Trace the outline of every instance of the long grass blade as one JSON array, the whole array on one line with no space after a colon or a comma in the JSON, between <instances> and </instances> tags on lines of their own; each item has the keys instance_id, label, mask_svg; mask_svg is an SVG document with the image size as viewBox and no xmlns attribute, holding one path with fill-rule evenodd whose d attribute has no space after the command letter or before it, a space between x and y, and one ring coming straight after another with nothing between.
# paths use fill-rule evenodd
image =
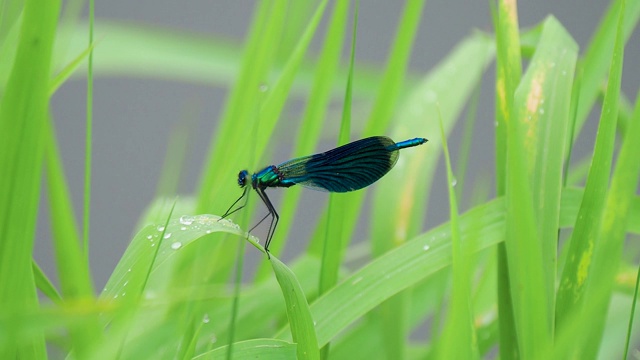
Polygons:
<instances>
[{"instance_id":1,"label":"long grass blade","mask_svg":"<svg viewBox=\"0 0 640 360\"><path fill-rule=\"evenodd\" d=\"M275 257L271 257L271 261L275 275L281 287L284 298L287 305L287 318L288 316L293 341L297 343L297 355L298 359L320 359L320 355L315 328L315 324L304 293L293 272Z\"/></svg>"},{"instance_id":2,"label":"long grass blade","mask_svg":"<svg viewBox=\"0 0 640 360\"><path fill-rule=\"evenodd\" d=\"M94 0L89 0L89 52L88 57L87 80L86 118L85 147L84 189L83 205L83 241L85 256L88 261L89 255L90 218L91 198L91 182L92 166L93 122L93 52L92 48L94 33Z\"/></svg>"},{"instance_id":3,"label":"long grass blade","mask_svg":"<svg viewBox=\"0 0 640 360\"><path fill-rule=\"evenodd\" d=\"M585 341L585 354L596 353L604 333L606 317L614 292L614 285L623 257L623 249L626 237L626 224L629 220L631 201L637 190L640 177L640 163L637 156L640 152L640 144L636 139L640 139L640 97L639 95L632 120L619 154L611 181L611 186L607 194L602 215L602 223L600 227L593 257L593 264L590 272L592 279L586 287L585 298L591 298L596 294L605 298L601 306L595 311L596 315L589 318L592 323L588 338L592 341ZM621 76L622 70L622 61L613 60L612 67L614 64L620 68L612 68L612 76ZM623 51L617 45L615 56L623 57ZM610 122L617 117L617 112L614 108L609 116L613 116ZM620 84L611 77L609 81L619 88ZM607 94L613 89L608 89Z\"/></svg>"},{"instance_id":4,"label":"long grass blade","mask_svg":"<svg viewBox=\"0 0 640 360\"><path fill-rule=\"evenodd\" d=\"M471 151L471 145L475 131L475 125L477 114L477 108L479 100L481 87L481 81L478 81L467 110L467 114L465 118L464 125L463 134L458 153L459 157L457 161L458 164L455 171L457 184L456 187L456 196L459 201L462 201L464 195L465 179L467 178L468 162Z\"/></svg>"},{"instance_id":5,"label":"long grass blade","mask_svg":"<svg viewBox=\"0 0 640 360\"><path fill-rule=\"evenodd\" d=\"M88 260L83 249L78 227L71 202L71 196L68 188L54 131L50 119L45 122L46 151L45 160L47 172L47 186L50 209L54 252L62 291L65 301L74 302L93 301L95 299ZM80 326L72 329L71 334L76 355L86 357L91 344L100 340L102 333L96 316L92 321L88 321Z\"/></svg>"},{"instance_id":6,"label":"long grass blade","mask_svg":"<svg viewBox=\"0 0 640 360\"><path fill-rule=\"evenodd\" d=\"M471 283L470 258L468 249L470 246L469 242L462 243L456 194L454 187L456 182L452 169L444 128L440 120L440 131L443 147L443 151L447 173L450 212L451 250L452 286L451 301L443 331L438 343L438 359L474 359L479 357L478 352L476 335L473 326L473 311L471 305Z\"/></svg>"},{"instance_id":7,"label":"long grass blade","mask_svg":"<svg viewBox=\"0 0 640 360\"><path fill-rule=\"evenodd\" d=\"M330 194L329 199L329 204L327 212L327 224L321 260L321 268L319 280L319 296L325 293L335 286L338 281L339 270L343 259L346 248L343 244L349 242L343 236L344 214L342 210L351 199L349 195L339 194ZM353 18L351 46L349 69L346 86L342 116L337 146L341 146L349 142L351 130L351 122L352 90L358 23L359 1L356 0ZM321 355L323 359L329 359L329 343L321 349Z\"/></svg>"},{"instance_id":8,"label":"long grass blade","mask_svg":"<svg viewBox=\"0 0 640 360\"><path fill-rule=\"evenodd\" d=\"M604 15L585 52L582 63L583 67L580 91L579 97L580 101L577 109L575 134L574 139L577 138L602 89L603 84L606 80L611 62L611 55L614 49L619 19L619 9L624 0L611 1L610 7ZM622 32L623 42L626 43L636 27L640 18L640 1L633 0L631 1L626 1L626 6L624 22L622 26Z\"/></svg>"},{"instance_id":9,"label":"long grass blade","mask_svg":"<svg viewBox=\"0 0 640 360\"><path fill-rule=\"evenodd\" d=\"M623 358L627 359L629 349L630 341L632 337L634 320L635 317L636 305L638 301L638 297L640 286L640 264L637 269L635 288L634 294L632 300L632 304L630 312L626 338Z\"/></svg>"},{"instance_id":10,"label":"long grass blade","mask_svg":"<svg viewBox=\"0 0 640 360\"><path fill-rule=\"evenodd\" d=\"M49 84L53 45L60 6L60 0L43 3L36 1L25 1L19 39L13 65L0 104L0 133L2 137L0 144L0 209L0 285L1 314L19 314L32 311L37 307L37 297L32 268L32 254L40 194L40 186L44 144L43 129L46 121L49 98ZM46 358L46 350L42 335L35 334L29 344L24 345L12 344L1 356L7 358Z\"/></svg>"},{"instance_id":11,"label":"long grass blade","mask_svg":"<svg viewBox=\"0 0 640 360\"><path fill-rule=\"evenodd\" d=\"M552 335L554 319L557 259L559 209L563 178L562 171L569 138L568 133L572 119L570 109L572 94L573 75L576 65L578 50L577 44L555 18L549 16L543 24L541 36L530 64L514 96L514 115L513 120L519 124L521 137L513 146L519 146L526 161L532 199L533 217L539 239L527 239L533 243L517 245L521 252L507 254L510 256L509 263L526 264L529 268L518 281L530 284L536 271L530 269L541 269L541 279L545 287L545 292L534 286L520 287L525 291L531 290L524 297L537 304L546 303L546 311L533 315L540 319L545 315L548 327L545 331ZM516 189L514 195L517 202L521 201L517 196L524 196L523 189ZM533 262L532 251L540 254L540 263ZM520 241L526 238L522 227L520 235L512 234ZM525 313L533 314L534 309L525 305ZM512 239L507 240L507 246ZM529 203L523 200L523 204Z\"/></svg>"},{"instance_id":12,"label":"long grass blade","mask_svg":"<svg viewBox=\"0 0 640 360\"><path fill-rule=\"evenodd\" d=\"M519 50L520 44L516 1L498 0L494 12L494 23L497 47L496 53L496 128L495 132L496 162L496 192L499 196L505 194L506 188L507 124L512 121L513 97L516 87L520 80L522 68ZM506 244L499 244L498 249L498 282L497 286L500 338L500 352L502 356L514 358L519 357L519 350L514 313L514 306L510 286L509 271L507 263L507 255Z\"/></svg>"},{"instance_id":13,"label":"long grass blade","mask_svg":"<svg viewBox=\"0 0 640 360\"><path fill-rule=\"evenodd\" d=\"M593 261L594 252L598 247L598 235L605 203L606 194L609 183L615 139L615 133L622 69L622 62L624 39L623 32L624 0L619 9L619 17L618 28L611 65L609 80L601 114L594 152L585 188L585 193L580 209L578 218L569 244L567 262L564 267L557 295L556 320L559 327L566 326L565 319L571 312L580 310L584 304L586 287L591 280L591 265Z\"/></svg>"}]
</instances>

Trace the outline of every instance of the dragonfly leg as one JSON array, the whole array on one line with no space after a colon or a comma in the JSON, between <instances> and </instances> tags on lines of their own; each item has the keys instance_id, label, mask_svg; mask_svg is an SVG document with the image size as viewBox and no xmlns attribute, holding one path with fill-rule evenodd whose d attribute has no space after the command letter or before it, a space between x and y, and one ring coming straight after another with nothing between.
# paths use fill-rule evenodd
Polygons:
<instances>
[{"instance_id":1,"label":"dragonfly leg","mask_svg":"<svg viewBox=\"0 0 640 360\"><path fill-rule=\"evenodd\" d=\"M270 215L272 216L271 223L268 231L267 236L264 247L268 257L270 260L270 256L268 248L276 229L279 220L279 216L277 212L265 192L264 189L256 188L256 191L267 207ZM266 219L266 215L264 219L262 220Z\"/></svg>"},{"instance_id":2,"label":"dragonfly leg","mask_svg":"<svg viewBox=\"0 0 640 360\"><path fill-rule=\"evenodd\" d=\"M267 217L271 215L270 211L268 214L263 217L260 221L249 230L249 232L251 232L261 224Z\"/></svg>"},{"instance_id":3,"label":"dragonfly leg","mask_svg":"<svg viewBox=\"0 0 640 360\"><path fill-rule=\"evenodd\" d=\"M244 204L233 210L232 210L235 205L243 198L244 198L247 193L248 188L246 187L245 187L242 194L230 207L218 220L219 221L229 216L245 207L247 202L246 198Z\"/></svg>"}]
</instances>

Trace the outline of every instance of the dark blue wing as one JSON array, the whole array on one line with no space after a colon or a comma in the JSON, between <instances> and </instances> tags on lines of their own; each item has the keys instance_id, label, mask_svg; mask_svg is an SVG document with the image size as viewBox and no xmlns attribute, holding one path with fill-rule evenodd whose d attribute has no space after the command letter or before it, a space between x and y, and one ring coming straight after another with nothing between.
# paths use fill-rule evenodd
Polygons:
<instances>
[{"instance_id":1,"label":"dark blue wing","mask_svg":"<svg viewBox=\"0 0 640 360\"><path fill-rule=\"evenodd\" d=\"M288 161L277 166L279 174L281 174L283 184L297 184L317 190L335 192L347 192L357 190L369 186L383 176L394 166L398 159L398 146L389 137L377 136L359 140L319 154L299 158Z\"/></svg>"}]
</instances>

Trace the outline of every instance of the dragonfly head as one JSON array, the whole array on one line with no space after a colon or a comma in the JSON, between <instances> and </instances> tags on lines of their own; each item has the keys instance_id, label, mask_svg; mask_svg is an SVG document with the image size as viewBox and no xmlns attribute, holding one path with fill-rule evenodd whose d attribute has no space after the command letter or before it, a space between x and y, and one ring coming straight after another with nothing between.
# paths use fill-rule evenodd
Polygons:
<instances>
[{"instance_id":1,"label":"dragonfly head","mask_svg":"<svg viewBox=\"0 0 640 360\"><path fill-rule=\"evenodd\" d=\"M238 185L242 188L244 188L247 184L247 179L248 175L249 175L247 170L243 170L239 172L238 177Z\"/></svg>"}]
</instances>

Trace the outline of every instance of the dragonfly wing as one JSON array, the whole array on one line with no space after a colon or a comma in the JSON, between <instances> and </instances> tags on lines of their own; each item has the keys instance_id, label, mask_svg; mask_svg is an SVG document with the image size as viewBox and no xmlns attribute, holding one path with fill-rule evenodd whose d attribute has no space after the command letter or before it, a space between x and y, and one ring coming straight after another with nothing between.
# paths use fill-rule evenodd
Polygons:
<instances>
[{"instance_id":1,"label":"dragonfly wing","mask_svg":"<svg viewBox=\"0 0 640 360\"><path fill-rule=\"evenodd\" d=\"M284 182L293 183L316 190L335 192L347 192L361 189L372 184L386 174L395 164L398 158L398 148L393 140L386 137L378 136L359 140L322 153L288 161L278 166L278 171L284 177Z\"/></svg>"}]
</instances>

